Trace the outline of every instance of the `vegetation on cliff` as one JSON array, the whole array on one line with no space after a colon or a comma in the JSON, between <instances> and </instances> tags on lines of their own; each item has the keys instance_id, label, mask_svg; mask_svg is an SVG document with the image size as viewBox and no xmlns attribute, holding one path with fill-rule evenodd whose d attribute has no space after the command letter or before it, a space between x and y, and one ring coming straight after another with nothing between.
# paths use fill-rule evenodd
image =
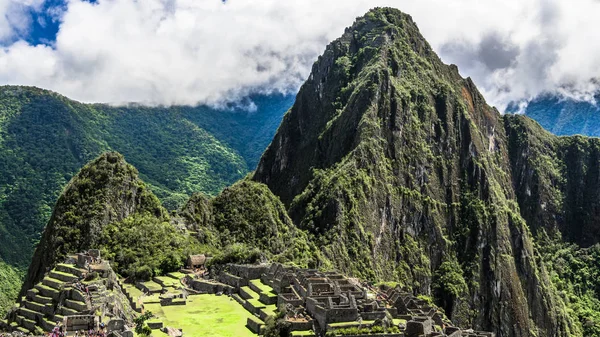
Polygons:
<instances>
[{"instance_id":1,"label":"vegetation on cliff","mask_svg":"<svg viewBox=\"0 0 600 337\"><path fill-rule=\"evenodd\" d=\"M221 111L202 106L190 107L151 108L139 106L115 107L99 104L82 104L55 93L31 87L3 86L0 90L0 258L11 265L27 267L44 226L50 219L52 208L66 184L81 167L102 153L108 151L119 151L138 169L142 178L168 209L178 209L193 193L200 192L213 196L245 175L253 168L274 134L281 117L291 104L292 96L252 96L257 111L248 111L236 106L227 107Z\"/></svg>"},{"instance_id":2,"label":"vegetation on cliff","mask_svg":"<svg viewBox=\"0 0 600 337\"><path fill-rule=\"evenodd\" d=\"M225 189L217 196L210 200L201 196L193 196L180 213L191 230L196 232L198 240L209 247L219 248L215 261L226 260L232 262L237 259L244 260L246 256L256 255L255 249L265 255L268 259L279 262L293 262L301 266L314 266L316 262L315 252L316 248L308 240L306 233L296 228L289 217L283 204L269 189L266 185L248 180L243 180Z\"/></svg>"},{"instance_id":3,"label":"vegetation on cliff","mask_svg":"<svg viewBox=\"0 0 600 337\"><path fill-rule=\"evenodd\" d=\"M266 184L286 205L295 224L308 232L323 256L338 269L367 279L398 281L416 293L431 294L456 324L495 330L503 336L551 335L567 336L580 330L555 289L534 245L534 238L521 212L515 193L511 148L502 116L487 104L470 79L461 78L456 67L443 64L420 34L411 18L394 9L380 8L371 11L346 30L343 36L331 43L313 67L311 75L298 94L295 104L285 117L273 141L261 159L253 179Z\"/></svg>"},{"instance_id":4,"label":"vegetation on cliff","mask_svg":"<svg viewBox=\"0 0 600 337\"><path fill-rule=\"evenodd\" d=\"M19 292L22 281L23 273L19 270L12 266L7 264L0 260L0 317L4 317L7 311L14 303L16 299Z\"/></svg>"},{"instance_id":5,"label":"vegetation on cliff","mask_svg":"<svg viewBox=\"0 0 600 337\"><path fill-rule=\"evenodd\" d=\"M574 244L566 243L558 236L553 238L543 237L539 239L538 249L548 269L553 284L557 289L569 309L569 313L576 319L580 326L579 335L586 336L600 336L600 244L587 248L582 248Z\"/></svg>"}]
</instances>

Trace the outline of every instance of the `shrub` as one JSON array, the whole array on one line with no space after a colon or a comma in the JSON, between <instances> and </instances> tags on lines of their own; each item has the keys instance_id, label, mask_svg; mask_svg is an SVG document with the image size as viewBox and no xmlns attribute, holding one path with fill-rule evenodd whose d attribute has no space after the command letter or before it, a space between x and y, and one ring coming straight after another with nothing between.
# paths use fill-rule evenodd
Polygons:
<instances>
[{"instance_id":1,"label":"shrub","mask_svg":"<svg viewBox=\"0 0 600 337\"><path fill-rule=\"evenodd\" d=\"M151 279L153 275L153 271L152 270L149 266L145 265L136 269L135 274L136 279L146 281Z\"/></svg>"}]
</instances>

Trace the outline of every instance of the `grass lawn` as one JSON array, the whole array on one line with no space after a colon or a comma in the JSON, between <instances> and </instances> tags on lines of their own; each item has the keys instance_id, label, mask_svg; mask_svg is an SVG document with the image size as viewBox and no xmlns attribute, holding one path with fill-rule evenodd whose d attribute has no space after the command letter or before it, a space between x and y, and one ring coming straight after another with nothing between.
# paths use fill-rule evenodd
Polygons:
<instances>
[{"instance_id":1,"label":"grass lawn","mask_svg":"<svg viewBox=\"0 0 600 337\"><path fill-rule=\"evenodd\" d=\"M276 295L271 286L267 285L266 285L259 279L255 279L257 280L250 280L250 284L251 283L259 289L260 289L262 293L269 295Z\"/></svg>"},{"instance_id":2,"label":"grass lawn","mask_svg":"<svg viewBox=\"0 0 600 337\"><path fill-rule=\"evenodd\" d=\"M227 296L219 296L204 294L202 295L193 295L188 297L187 305L167 306L161 307L160 304L145 304L145 310L151 311L156 317L162 321L165 327L183 328L184 335L192 337L212 336L217 337L257 337L245 325L248 318L253 316L234 300Z\"/></svg>"},{"instance_id":3,"label":"grass lawn","mask_svg":"<svg viewBox=\"0 0 600 337\"><path fill-rule=\"evenodd\" d=\"M159 284L153 281L149 281L145 282L140 282L151 291L158 291L162 290L162 286Z\"/></svg>"},{"instance_id":4,"label":"grass lawn","mask_svg":"<svg viewBox=\"0 0 600 337\"><path fill-rule=\"evenodd\" d=\"M298 336L307 336L305 337L315 336L314 332L311 330L307 331L293 331L291 334L291 336L295 337Z\"/></svg>"},{"instance_id":5,"label":"grass lawn","mask_svg":"<svg viewBox=\"0 0 600 337\"><path fill-rule=\"evenodd\" d=\"M159 294L152 294L154 295L144 296L143 295L142 300L144 304L149 303L160 303L160 301Z\"/></svg>"},{"instance_id":6,"label":"grass lawn","mask_svg":"<svg viewBox=\"0 0 600 337\"><path fill-rule=\"evenodd\" d=\"M177 287L181 285L179 280L166 276L159 276L155 278L159 280L164 284L165 287Z\"/></svg>"},{"instance_id":7,"label":"grass lawn","mask_svg":"<svg viewBox=\"0 0 600 337\"><path fill-rule=\"evenodd\" d=\"M396 327L399 324L404 324L404 325L408 322L404 319L393 319L393 323Z\"/></svg>"},{"instance_id":8,"label":"grass lawn","mask_svg":"<svg viewBox=\"0 0 600 337\"><path fill-rule=\"evenodd\" d=\"M277 305L273 304L274 305L266 305L264 309L260 309L263 310L268 314L267 315L271 316L275 316L278 312Z\"/></svg>"},{"instance_id":9,"label":"grass lawn","mask_svg":"<svg viewBox=\"0 0 600 337\"><path fill-rule=\"evenodd\" d=\"M186 275L186 274L179 272L170 272L172 273L168 273L167 276L174 278L178 280L185 277Z\"/></svg>"},{"instance_id":10,"label":"grass lawn","mask_svg":"<svg viewBox=\"0 0 600 337\"><path fill-rule=\"evenodd\" d=\"M363 323L353 322L345 322L329 323L328 325L332 328L344 328L357 326L361 325L364 326L368 326L374 323L376 321L372 320L365 320L361 322Z\"/></svg>"}]
</instances>

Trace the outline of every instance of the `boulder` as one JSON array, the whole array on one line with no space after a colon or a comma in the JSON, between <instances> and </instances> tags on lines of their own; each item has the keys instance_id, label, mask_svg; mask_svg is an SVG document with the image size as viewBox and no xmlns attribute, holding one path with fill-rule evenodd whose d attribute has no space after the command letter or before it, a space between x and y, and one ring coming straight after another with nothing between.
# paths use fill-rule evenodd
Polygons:
<instances>
[{"instance_id":1,"label":"boulder","mask_svg":"<svg viewBox=\"0 0 600 337\"><path fill-rule=\"evenodd\" d=\"M183 334L181 330L175 328L169 327L165 327L160 330L165 333L171 337L181 337Z\"/></svg>"},{"instance_id":2,"label":"boulder","mask_svg":"<svg viewBox=\"0 0 600 337\"><path fill-rule=\"evenodd\" d=\"M114 318L109 321L107 325L107 330L109 333L113 331L123 331L125 327L125 323L123 319Z\"/></svg>"}]
</instances>

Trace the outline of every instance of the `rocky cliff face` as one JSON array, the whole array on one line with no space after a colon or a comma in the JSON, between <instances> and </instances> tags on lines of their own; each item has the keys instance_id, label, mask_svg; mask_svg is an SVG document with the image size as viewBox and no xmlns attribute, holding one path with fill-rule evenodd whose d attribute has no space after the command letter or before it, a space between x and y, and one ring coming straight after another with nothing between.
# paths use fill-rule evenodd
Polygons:
<instances>
[{"instance_id":1,"label":"rocky cliff face","mask_svg":"<svg viewBox=\"0 0 600 337\"><path fill-rule=\"evenodd\" d=\"M255 172L254 179L264 183L285 203L295 224L308 231L325 257L341 270L370 279L399 280L415 292L433 295L454 322L460 325L494 330L501 336L567 336L574 332L574 327L536 254L530 229L526 222L536 217L540 227L547 215L540 211L522 211L521 206L533 208L535 203L520 184L528 173L530 161L525 159L520 172L514 170L520 146L511 140L515 131L496 110L488 106L470 79L462 79L456 67L443 64L420 34L410 17L396 10L384 8L371 11L346 30L343 36L330 44L316 63Z\"/></svg>"},{"instance_id":2,"label":"rocky cliff face","mask_svg":"<svg viewBox=\"0 0 600 337\"><path fill-rule=\"evenodd\" d=\"M565 239L583 247L587 247L600 242L600 139L579 136L569 137L556 137L541 128L538 124L523 116L505 116L506 129L509 136L509 146L514 185L521 212L528 224L536 233L543 229L545 233L552 235L558 233Z\"/></svg>"},{"instance_id":3,"label":"rocky cliff face","mask_svg":"<svg viewBox=\"0 0 600 337\"><path fill-rule=\"evenodd\" d=\"M64 259L66 255L99 247L104 227L111 223L121 221L133 214L148 214L157 218L166 220L168 216L167 212L161 205L159 201L139 178L137 170L132 166L126 163L122 155L112 152L101 155L93 161L82 168L78 174L71 180L57 201L51 218L45 229L40 242L37 247L24 284L21 293L32 287L36 283L40 281L46 271L60 261Z\"/></svg>"}]
</instances>

